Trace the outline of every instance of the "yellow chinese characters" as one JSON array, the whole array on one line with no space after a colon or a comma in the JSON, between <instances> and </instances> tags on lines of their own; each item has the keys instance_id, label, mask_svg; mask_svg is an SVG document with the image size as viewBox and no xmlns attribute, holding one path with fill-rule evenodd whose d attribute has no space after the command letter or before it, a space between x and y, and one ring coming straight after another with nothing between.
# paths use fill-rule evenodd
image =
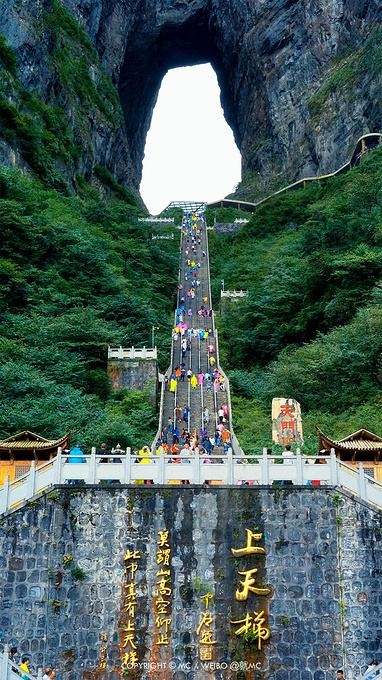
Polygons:
<instances>
[{"instance_id":1,"label":"yellow chinese characters","mask_svg":"<svg viewBox=\"0 0 382 680\"><path fill-rule=\"evenodd\" d=\"M239 557L251 554L265 554L265 549L260 546L253 546L252 543L254 541L260 541L263 535L262 533L255 533L248 529L246 529L247 537L247 545L243 548L235 549L231 548L231 552L235 557Z\"/></svg>"},{"instance_id":2,"label":"yellow chinese characters","mask_svg":"<svg viewBox=\"0 0 382 680\"><path fill-rule=\"evenodd\" d=\"M172 591L171 571L170 567L171 563L171 548L169 542L169 530L159 530L157 543L156 560L157 565L161 566L156 573L156 586L154 598L154 603L155 625L157 633L155 641L158 646L168 645L170 641L169 637L171 629L172 617L170 616Z\"/></svg>"},{"instance_id":3,"label":"yellow chinese characters","mask_svg":"<svg viewBox=\"0 0 382 680\"><path fill-rule=\"evenodd\" d=\"M264 609L259 612L254 611L253 614L247 612L244 618L239 620L231 620L231 624L241 624L234 633L237 635L247 635L250 631L258 642L258 648L260 651L262 642L270 638L270 629L264 625L266 621L264 614ZM252 594L263 597L269 595L271 591L269 587L260 585L256 581L256 575L259 569L255 567L241 571L238 571L238 575L245 577L239 581L239 586L236 590L235 597L237 601L247 601L251 593ZM262 532L254 531L246 528L246 546L237 549L231 548L231 553L236 557L242 557L250 555L261 555L265 554L265 548L253 544L260 541L263 536Z\"/></svg>"},{"instance_id":4,"label":"yellow chinese characters","mask_svg":"<svg viewBox=\"0 0 382 680\"><path fill-rule=\"evenodd\" d=\"M236 600L240 601L247 600L249 592L252 592L258 595L262 595L264 596L270 594L270 589L266 587L255 586L255 579L252 575L258 572L257 567L252 569L238 572L238 574L245 576L245 579L239 582L243 589L237 589L235 594Z\"/></svg>"},{"instance_id":5,"label":"yellow chinese characters","mask_svg":"<svg viewBox=\"0 0 382 680\"><path fill-rule=\"evenodd\" d=\"M137 597L135 577L137 571L139 567L139 562L141 558L141 554L139 550L132 550L128 549L125 553L124 558L124 579L122 591L122 612L120 624L121 636L121 644L120 642L122 665L122 669L126 668L128 664L133 664L138 662L136 639L135 618L137 603Z\"/></svg>"},{"instance_id":6,"label":"yellow chinese characters","mask_svg":"<svg viewBox=\"0 0 382 680\"><path fill-rule=\"evenodd\" d=\"M260 651L262 641L269 639L270 635L270 629L263 625L266 621L264 614L264 609L260 613L254 612L253 615L247 613L244 619L230 622L233 624L242 624L235 632L236 635L244 635L247 633L252 632L254 637L258 642L258 648Z\"/></svg>"},{"instance_id":7,"label":"yellow chinese characters","mask_svg":"<svg viewBox=\"0 0 382 680\"><path fill-rule=\"evenodd\" d=\"M106 670L107 666L107 647L108 635L105 633L101 633L100 636L101 643L100 650L98 666L98 670Z\"/></svg>"},{"instance_id":8,"label":"yellow chinese characters","mask_svg":"<svg viewBox=\"0 0 382 680\"><path fill-rule=\"evenodd\" d=\"M199 637L200 653L200 659L207 661L212 660L213 654L213 647L216 643L213 632L212 627L214 623L214 617L209 610L209 604L213 597L212 593L207 593L200 598L204 603L205 609L202 613L199 623L196 629L196 633Z\"/></svg>"}]
</instances>

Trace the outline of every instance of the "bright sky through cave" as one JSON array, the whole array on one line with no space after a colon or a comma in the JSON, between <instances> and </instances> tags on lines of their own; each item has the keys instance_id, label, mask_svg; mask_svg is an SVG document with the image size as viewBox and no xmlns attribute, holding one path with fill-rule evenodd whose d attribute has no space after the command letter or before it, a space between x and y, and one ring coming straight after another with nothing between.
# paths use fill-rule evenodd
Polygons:
<instances>
[{"instance_id":1,"label":"bright sky through cave","mask_svg":"<svg viewBox=\"0 0 382 680\"><path fill-rule=\"evenodd\" d=\"M141 194L146 205L152 215L159 214L172 201L177 200L204 201L209 202L222 198L233 191L241 177L241 157L234 141L233 134L224 118L220 102L220 91L215 73L209 64L198 66L173 69L169 71L163 80L153 115L151 126L147 136L141 186Z\"/></svg>"}]
</instances>

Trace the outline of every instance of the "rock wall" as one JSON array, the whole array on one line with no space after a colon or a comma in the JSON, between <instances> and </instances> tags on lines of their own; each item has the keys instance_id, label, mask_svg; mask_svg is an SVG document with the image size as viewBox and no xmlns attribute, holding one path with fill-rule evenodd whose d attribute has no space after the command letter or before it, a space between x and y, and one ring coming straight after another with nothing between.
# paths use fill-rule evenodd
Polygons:
<instances>
[{"instance_id":1,"label":"rock wall","mask_svg":"<svg viewBox=\"0 0 382 680\"><path fill-rule=\"evenodd\" d=\"M0 528L0 620L1 642L16 643L20 651L30 654L35 665L54 663L58 680L116 680L121 661L138 664L127 677L184 680L225 679L332 680L336 669L344 666L347 679L359 678L370 660L379 649L382 624L381 566L382 515L332 488L170 488L105 486L89 488L61 487L3 519Z\"/></svg>"},{"instance_id":2,"label":"rock wall","mask_svg":"<svg viewBox=\"0 0 382 680\"><path fill-rule=\"evenodd\" d=\"M163 76L174 67L210 62L216 71L220 85L223 109L242 155L243 177L249 172L259 176L259 186L281 186L296 178L332 171L343 163L361 133L382 129L381 80L378 65L382 7L378 0L316 0L301 3L294 0L196 0L139 0L133 3L116 0L61 0L63 4L81 24L94 45L106 73L118 88L125 123L107 124L103 118L88 110L88 131L84 134L83 125L75 126L76 108L59 86L55 70L51 68L52 43L46 30L46 13L57 0L2 0L2 33L18 55L24 86L39 89L44 99L68 108L71 121L84 148L79 168L89 176L95 163L104 164L122 182L136 190L140 183L145 140ZM89 74L99 81L94 65L88 64Z\"/></svg>"},{"instance_id":3,"label":"rock wall","mask_svg":"<svg viewBox=\"0 0 382 680\"><path fill-rule=\"evenodd\" d=\"M157 372L157 360L134 358L136 359L108 359L107 370L109 378L111 382L112 390L127 388L135 390L145 390L149 400L156 405L158 379Z\"/></svg>"}]
</instances>

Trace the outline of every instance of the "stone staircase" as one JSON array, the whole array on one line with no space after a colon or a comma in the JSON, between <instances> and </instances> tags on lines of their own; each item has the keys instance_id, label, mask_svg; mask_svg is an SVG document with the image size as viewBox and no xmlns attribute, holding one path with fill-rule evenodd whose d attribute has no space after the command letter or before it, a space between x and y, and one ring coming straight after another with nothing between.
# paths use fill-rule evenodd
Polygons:
<instances>
[{"instance_id":1,"label":"stone staircase","mask_svg":"<svg viewBox=\"0 0 382 680\"><path fill-rule=\"evenodd\" d=\"M166 373L169 378L175 373L176 367L183 365L185 371L191 370L193 374L212 372L215 367L222 373L219 362L217 336L213 314L206 316L200 314L202 308L210 310L212 305L210 283L207 229L203 218L197 223L201 233L191 232L197 237L194 244L186 229L182 229L180 249L179 282L177 301L177 310L184 308L180 318L194 333L188 338L189 333L172 341L171 363ZM227 422L230 430L231 418L228 380L225 379L226 392L215 391L213 379L209 388L206 382L193 388L186 378L177 382L176 392L164 391L157 439L162 437L163 430L171 418L180 431L185 427L191 434L195 432L199 435L203 428L207 429L209 437L213 437L218 423L218 408L224 401L228 403L229 415ZM189 410L189 417L187 421L176 419L177 409L183 410L186 405ZM201 339L200 331L208 331L208 339ZM215 447L214 454L223 454L223 447ZM208 423L203 418L204 409L208 409ZM182 351L182 340L187 339L187 349ZM174 325L179 321L179 314L174 314ZM190 287L196 292L191 298L189 295ZM196 262L197 266L193 267L191 262ZM197 282L192 286L192 281ZM170 437L168 443L172 443Z\"/></svg>"}]
</instances>

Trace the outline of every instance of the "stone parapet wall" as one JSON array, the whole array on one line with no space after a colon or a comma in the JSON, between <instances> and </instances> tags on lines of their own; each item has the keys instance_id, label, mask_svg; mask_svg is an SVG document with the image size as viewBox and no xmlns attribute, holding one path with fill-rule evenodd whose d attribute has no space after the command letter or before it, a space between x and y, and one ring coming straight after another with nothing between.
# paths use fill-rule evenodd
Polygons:
<instances>
[{"instance_id":1,"label":"stone parapet wall","mask_svg":"<svg viewBox=\"0 0 382 680\"><path fill-rule=\"evenodd\" d=\"M29 653L36 667L52 662L57 670L57 680L115 680L121 660L120 645L131 628L139 666L129 677L180 680L228 679L333 680L337 668L344 667L347 680L360 677L370 659L378 653L382 624L382 594L380 584L382 532L382 515L332 488L176 487L88 487L61 487L4 519L0 527L0 642L14 644L24 653ZM127 594L133 587L137 598L134 616L127 617ZM161 590L168 605L161 604ZM247 623L246 634L238 632ZM255 614L262 624L254 625ZM210 658L203 658L211 647ZM125 646L124 655L133 649Z\"/></svg>"}]
</instances>

